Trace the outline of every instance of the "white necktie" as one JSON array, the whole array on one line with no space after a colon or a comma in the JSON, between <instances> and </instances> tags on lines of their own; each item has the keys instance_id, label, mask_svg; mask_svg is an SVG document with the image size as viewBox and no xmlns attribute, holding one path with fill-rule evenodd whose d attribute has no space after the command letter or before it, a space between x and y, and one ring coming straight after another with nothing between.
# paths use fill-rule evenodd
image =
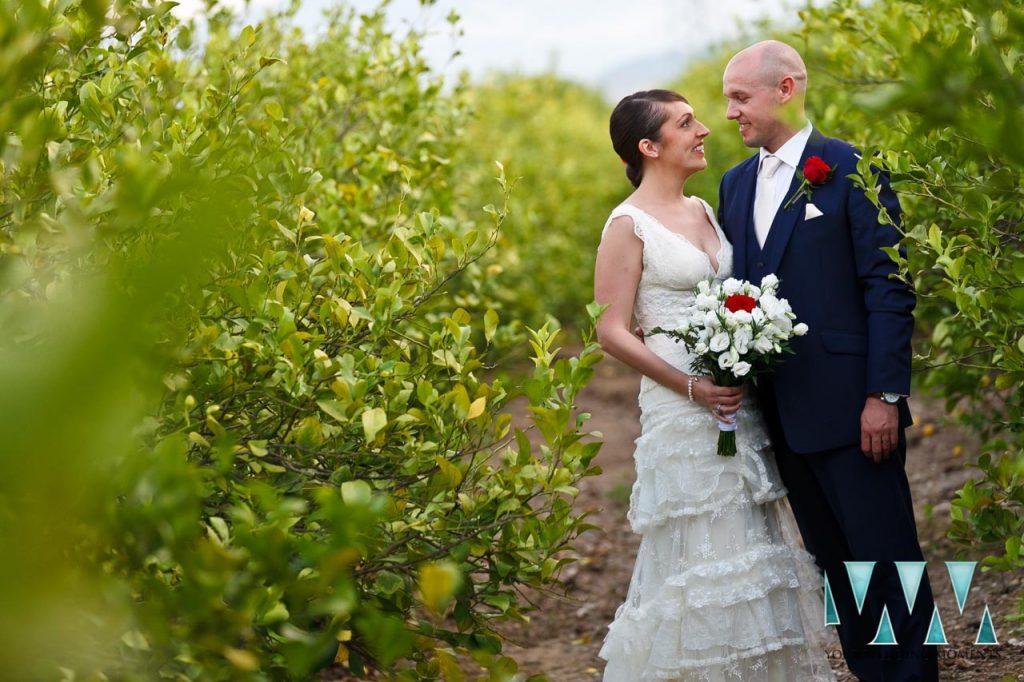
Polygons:
<instances>
[{"instance_id":1,"label":"white necktie","mask_svg":"<svg viewBox=\"0 0 1024 682\"><path fill-rule=\"evenodd\" d=\"M755 234L759 245L763 247L778 207L775 198L776 175L782 163L781 159L773 155L766 155L762 161L758 174L758 185L756 189L756 199L754 209L754 220Z\"/></svg>"}]
</instances>

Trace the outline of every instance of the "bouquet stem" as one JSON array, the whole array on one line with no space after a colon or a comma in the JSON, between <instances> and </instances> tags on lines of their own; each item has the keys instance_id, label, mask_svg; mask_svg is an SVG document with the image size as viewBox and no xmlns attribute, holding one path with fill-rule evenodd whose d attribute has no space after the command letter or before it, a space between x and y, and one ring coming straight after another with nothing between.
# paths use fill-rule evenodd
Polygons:
<instances>
[{"instance_id":1,"label":"bouquet stem","mask_svg":"<svg viewBox=\"0 0 1024 682\"><path fill-rule=\"evenodd\" d=\"M731 419L731 423L727 424L721 422L717 422L720 431L718 440L717 451L718 455L723 456L735 456L737 452L736 441L736 417L734 414Z\"/></svg>"}]
</instances>

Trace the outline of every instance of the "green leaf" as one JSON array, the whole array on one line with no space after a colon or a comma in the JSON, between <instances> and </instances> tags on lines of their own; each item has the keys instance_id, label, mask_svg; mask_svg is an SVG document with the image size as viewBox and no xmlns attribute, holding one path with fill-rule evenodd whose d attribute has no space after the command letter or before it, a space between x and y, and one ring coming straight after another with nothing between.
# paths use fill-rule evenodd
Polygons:
<instances>
[{"instance_id":1,"label":"green leaf","mask_svg":"<svg viewBox=\"0 0 1024 682\"><path fill-rule=\"evenodd\" d=\"M248 47L251 47L256 41L256 33L254 29L251 25L246 25L242 30L240 34L240 41Z\"/></svg>"},{"instance_id":2,"label":"green leaf","mask_svg":"<svg viewBox=\"0 0 1024 682\"><path fill-rule=\"evenodd\" d=\"M340 401L331 399L317 401L317 404L321 410L340 423L346 423L350 420L346 414L344 405ZM367 441L372 440L372 437L367 437ZM365 428L365 412L363 424ZM378 427L377 431L381 430ZM377 435L375 430L374 435Z\"/></svg>"},{"instance_id":3,"label":"green leaf","mask_svg":"<svg viewBox=\"0 0 1024 682\"><path fill-rule=\"evenodd\" d=\"M284 112L280 104L275 100L271 100L264 105L265 112L274 120L282 120L284 117Z\"/></svg>"},{"instance_id":4,"label":"green leaf","mask_svg":"<svg viewBox=\"0 0 1024 682\"><path fill-rule=\"evenodd\" d=\"M370 502L372 495L372 488L366 481L360 480L351 480L341 484L341 492L342 498L346 505L353 506L365 506Z\"/></svg>"}]
</instances>

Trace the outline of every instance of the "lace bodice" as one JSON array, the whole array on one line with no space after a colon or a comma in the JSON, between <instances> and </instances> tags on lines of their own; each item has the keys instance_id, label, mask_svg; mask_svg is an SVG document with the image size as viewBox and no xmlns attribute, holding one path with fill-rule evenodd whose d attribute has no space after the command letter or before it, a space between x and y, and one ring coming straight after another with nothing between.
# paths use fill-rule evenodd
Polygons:
<instances>
[{"instance_id":1,"label":"lace bodice","mask_svg":"<svg viewBox=\"0 0 1024 682\"><path fill-rule=\"evenodd\" d=\"M634 304L634 314L641 329L648 331L658 326L668 329L677 327L682 315L695 298L695 288L700 281L711 279L721 281L731 277L733 272L732 247L718 224L711 207L698 197L719 239L720 246L715 259L720 269L716 272L707 253L692 243L683 235L670 230L650 214L629 203L622 203L613 210L605 226L605 231L615 217L626 215L632 218L636 235L643 241L643 269ZM663 336L653 336L646 339L650 349L684 372L688 370L688 358L682 346Z\"/></svg>"},{"instance_id":2,"label":"lace bodice","mask_svg":"<svg viewBox=\"0 0 1024 682\"><path fill-rule=\"evenodd\" d=\"M637 292L634 312L642 329L648 329L658 326L670 327L678 322L682 311L694 301L694 290L699 282L706 279L724 280L732 275L732 248L718 224L711 208L706 202L700 200L705 209L708 219L718 236L720 247L715 257L720 269L716 272L708 255L681 234L670 230L650 214L629 203L622 203L613 210L605 226L605 230L614 218L625 215L632 218L636 235L643 241L643 271Z\"/></svg>"}]
</instances>

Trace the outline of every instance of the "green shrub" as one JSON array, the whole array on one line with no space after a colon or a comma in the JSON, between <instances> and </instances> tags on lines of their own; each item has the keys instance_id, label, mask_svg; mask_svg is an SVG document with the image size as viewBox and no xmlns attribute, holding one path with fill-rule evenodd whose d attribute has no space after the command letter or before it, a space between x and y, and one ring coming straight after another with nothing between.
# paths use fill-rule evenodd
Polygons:
<instances>
[{"instance_id":1,"label":"green shrub","mask_svg":"<svg viewBox=\"0 0 1024 682\"><path fill-rule=\"evenodd\" d=\"M476 205L492 193L493 159L502 162L516 182L507 217L488 272L501 275L484 292L513 316L537 327L552 317L580 331L590 324L584 309L593 298L593 263L602 228L612 208L633 191L612 148L608 132L608 120L612 107L591 90L549 75L531 77L498 75L469 92L474 115L467 128L467 144L458 187L463 205Z\"/></svg>"},{"instance_id":2,"label":"green shrub","mask_svg":"<svg viewBox=\"0 0 1024 682\"><path fill-rule=\"evenodd\" d=\"M418 34L389 35L381 13L334 12L326 36L307 44L284 14L236 32L226 12L211 17L207 38L196 48L197 27L177 23L165 3L0 4L0 125L0 321L0 440L0 545L4 546L0 663L12 678L106 675L128 679L298 679L335 660L354 672L376 668L402 679L456 678L455 652L471 652L501 680L515 671L488 626L493 620L521 616L516 587L549 584L562 561L554 556L586 526L570 505L599 445L584 444L573 402L600 356L590 343L578 357L558 357L550 328L530 332L535 368L521 389L491 376L497 347L518 338L480 298L472 314L459 305L482 287L478 263L500 237L504 207L480 223L453 201L453 167L467 113L462 88L447 91L420 56ZM525 393L536 445L510 423L509 400Z\"/></svg>"}]
</instances>

